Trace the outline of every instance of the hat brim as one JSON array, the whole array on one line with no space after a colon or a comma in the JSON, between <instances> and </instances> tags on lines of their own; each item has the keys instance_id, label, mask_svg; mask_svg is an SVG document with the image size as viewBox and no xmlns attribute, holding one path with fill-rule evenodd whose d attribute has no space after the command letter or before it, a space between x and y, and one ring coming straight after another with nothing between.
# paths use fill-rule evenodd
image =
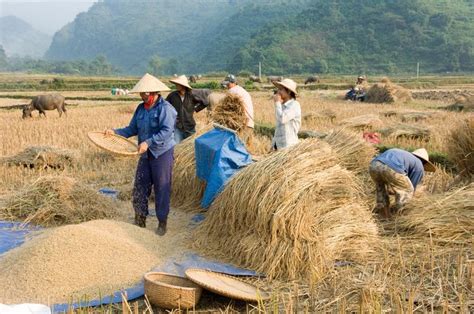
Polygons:
<instances>
[{"instance_id":1,"label":"hat brim","mask_svg":"<svg viewBox=\"0 0 474 314\"><path fill-rule=\"evenodd\" d=\"M425 171L430 172L436 172L436 168L434 164L433 165L430 161L426 161L425 159L426 164L425 162L424 167Z\"/></svg>"},{"instance_id":2,"label":"hat brim","mask_svg":"<svg viewBox=\"0 0 474 314\"><path fill-rule=\"evenodd\" d=\"M187 88L191 90L192 90L192 87L188 84L181 82L173 80L169 80L170 83L176 84Z\"/></svg>"},{"instance_id":3,"label":"hat brim","mask_svg":"<svg viewBox=\"0 0 474 314\"><path fill-rule=\"evenodd\" d=\"M274 86L279 87L283 87L289 90L295 94L296 95L298 95L297 91L290 87L277 81L273 81L275 82L272 82Z\"/></svg>"}]
</instances>

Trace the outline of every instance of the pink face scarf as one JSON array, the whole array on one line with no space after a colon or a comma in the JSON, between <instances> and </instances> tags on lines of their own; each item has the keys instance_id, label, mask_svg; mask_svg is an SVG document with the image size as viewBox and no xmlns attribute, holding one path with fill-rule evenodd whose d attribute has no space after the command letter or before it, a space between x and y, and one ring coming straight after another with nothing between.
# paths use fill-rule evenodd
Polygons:
<instances>
[{"instance_id":1,"label":"pink face scarf","mask_svg":"<svg viewBox=\"0 0 474 314\"><path fill-rule=\"evenodd\" d=\"M144 108L147 110L149 110L154 103L155 97L156 94L152 93L150 93L150 96L149 94L146 102L144 102Z\"/></svg>"}]
</instances>

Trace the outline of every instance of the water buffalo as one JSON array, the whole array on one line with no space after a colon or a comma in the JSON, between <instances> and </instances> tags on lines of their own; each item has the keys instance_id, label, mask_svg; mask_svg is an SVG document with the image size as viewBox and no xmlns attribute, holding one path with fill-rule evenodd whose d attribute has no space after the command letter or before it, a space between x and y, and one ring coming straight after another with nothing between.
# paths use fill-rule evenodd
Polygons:
<instances>
[{"instance_id":1,"label":"water buffalo","mask_svg":"<svg viewBox=\"0 0 474 314\"><path fill-rule=\"evenodd\" d=\"M60 118L63 112L67 115L65 105L65 99L63 95L57 94L49 94L47 95L41 95L34 97L30 103L24 107L23 112L23 118L32 117L32 111L38 110L40 115L43 114L46 118L45 110L52 110L56 109L59 113Z\"/></svg>"},{"instance_id":2,"label":"water buffalo","mask_svg":"<svg viewBox=\"0 0 474 314\"><path fill-rule=\"evenodd\" d=\"M189 75L189 82L192 83L196 83L198 79L199 78L195 75L191 75L190 77Z\"/></svg>"},{"instance_id":3,"label":"water buffalo","mask_svg":"<svg viewBox=\"0 0 474 314\"><path fill-rule=\"evenodd\" d=\"M267 79L268 83L279 82L280 82L284 79L283 78L282 76L268 76Z\"/></svg>"},{"instance_id":4,"label":"water buffalo","mask_svg":"<svg viewBox=\"0 0 474 314\"><path fill-rule=\"evenodd\" d=\"M251 82L255 82L262 83L262 81L260 77L254 75L251 75L250 74L249 79Z\"/></svg>"},{"instance_id":5,"label":"water buffalo","mask_svg":"<svg viewBox=\"0 0 474 314\"><path fill-rule=\"evenodd\" d=\"M310 83L319 83L320 81L319 77L317 76L309 76L305 81L304 85L305 84L306 85Z\"/></svg>"}]
</instances>

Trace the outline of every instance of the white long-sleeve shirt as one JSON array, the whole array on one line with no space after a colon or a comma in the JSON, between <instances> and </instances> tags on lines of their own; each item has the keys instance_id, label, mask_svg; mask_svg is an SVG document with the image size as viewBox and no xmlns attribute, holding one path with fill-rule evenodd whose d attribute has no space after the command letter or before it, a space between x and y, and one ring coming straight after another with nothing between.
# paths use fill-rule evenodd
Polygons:
<instances>
[{"instance_id":1,"label":"white long-sleeve shirt","mask_svg":"<svg viewBox=\"0 0 474 314\"><path fill-rule=\"evenodd\" d=\"M272 143L272 147L276 145L277 149L282 149L294 145L298 143L298 134L301 124L301 108L299 102L294 99L290 99L282 105L279 101L275 103L276 128Z\"/></svg>"},{"instance_id":2,"label":"white long-sleeve shirt","mask_svg":"<svg viewBox=\"0 0 474 314\"><path fill-rule=\"evenodd\" d=\"M238 85L237 85L228 90L230 93L238 95L242 98L245 108L246 114L248 119L247 126L251 128L254 128L254 113L252 100L250 95L245 89Z\"/></svg>"}]
</instances>

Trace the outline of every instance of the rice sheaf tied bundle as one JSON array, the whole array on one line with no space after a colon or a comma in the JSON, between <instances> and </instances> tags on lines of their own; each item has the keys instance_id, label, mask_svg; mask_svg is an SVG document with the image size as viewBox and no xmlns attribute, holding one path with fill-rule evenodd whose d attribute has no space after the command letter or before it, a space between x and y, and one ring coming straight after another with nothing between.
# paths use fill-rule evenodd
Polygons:
<instances>
[{"instance_id":1,"label":"rice sheaf tied bundle","mask_svg":"<svg viewBox=\"0 0 474 314\"><path fill-rule=\"evenodd\" d=\"M447 244L452 243L466 244L471 246L474 233L474 182L461 188L441 194L427 195L418 199L414 199L409 203L401 216L397 218L396 224L404 231L412 236L423 237L428 237L438 242Z\"/></svg>"},{"instance_id":2,"label":"rice sheaf tied bundle","mask_svg":"<svg viewBox=\"0 0 474 314\"><path fill-rule=\"evenodd\" d=\"M304 141L288 149L279 151L262 160L247 167L234 176L214 202L205 221L196 229L196 247L206 254L226 259L230 262L265 273L269 278L296 279L318 279L339 260L363 261L373 253L372 248L378 236L378 231L369 208L360 201L361 189L354 174L339 165L337 156L326 143L313 139Z\"/></svg>"},{"instance_id":3,"label":"rice sheaf tied bundle","mask_svg":"<svg viewBox=\"0 0 474 314\"><path fill-rule=\"evenodd\" d=\"M243 102L240 96L231 93L227 93L225 97L221 100L215 108L213 108L212 115L212 120L217 123L238 132L244 129L247 124L248 120Z\"/></svg>"},{"instance_id":4,"label":"rice sheaf tied bundle","mask_svg":"<svg viewBox=\"0 0 474 314\"><path fill-rule=\"evenodd\" d=\"M39 178L6 200L5 204L0 210L0 219L19 221L45 226L57 226L67 224L74 224L97 219L110 218L117 216L116 205L113 200L100 194L95 190L88 186L71 178L63 176L45 176Z\"/></svg>"}]
</instances>

